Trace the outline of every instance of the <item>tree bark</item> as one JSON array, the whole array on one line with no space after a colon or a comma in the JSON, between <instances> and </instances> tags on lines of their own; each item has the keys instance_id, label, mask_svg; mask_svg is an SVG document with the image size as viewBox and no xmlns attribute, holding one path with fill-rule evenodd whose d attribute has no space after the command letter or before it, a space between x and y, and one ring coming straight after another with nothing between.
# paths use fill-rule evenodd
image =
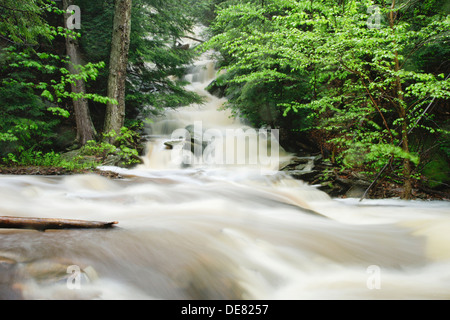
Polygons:
<instances>
[{"instance_id":1,"label":"tree bark","mask_svg":"<svg viewBox=\"0 0 450 320\"><path fill-rule=\"evenodd\" d=\"M125 93L127 70L129 47L130 43L131 25L131 14L132 0L116 0L115 5L115 11L111 50L110 62L109 69L110 67L108 82L108 97L117 101L118 105L110 103L107 104L104 127L104 132L109 133L113 131L119 133L124 124L125 116ZM107 137L108 142L113 143L115 137Z\"/></svg>"},{"instance_id":2,"label":"tree bark","mask_svg":"<svg viewBox=\"0 0 450 320\"><path fill-rule=\"evenodd\" d=\"M90 114L88 103L88 100L84 98L73 99L74 115L75 115L77 132L77 140L80 145L85 145L87 141L95 139L96 133ZM77 37L67 36L66 39L66 48L70 61L68 68L71 74L78 74L79 70L75 67L81 64L81 55ZM73 93L82 94L86 93L85 83L83 79L76 79L75 83L71 83L71 89ZM63 0L63 10L66 11L69 6L73 4L73 0ZM67 23L67 19L70 13L65 15L64 24L65 28L68 28Z\"/></svg>"},{"instance_id":3,"label":"tree bark","mask_svg":"<svg viewBox=\"0 0 450 320\"><path fill-rule=\"evenodd\" d=\"M401 196L402 199L407 200L411 199L412 193L412 188L411 167L411 163L409 159L405 158L403 160L403 169L404 185L404 189ZM409 154L410 150L409 151L408 132L408 126L406 116L406 111L403 105L400 110L399 115L402 119L401 131L402 143L402 148L405 154Z\"/></svg>"},{"instance_id":4,"label":"tree bark","mask_svg":"<svg viewBox=\"0 0 450 320\"><path fill-rule=\"evenodd\" d=\"M397 97L399 102L396 109L401 120L401 126L402 148L405 154L409 154L408 129L408 122L405 105L404 104L404 96L401 81L398 75L396 77L394 92L394 96ZM401 196L402 199L407 200L411 198L412 194L411 164L409 159L405 158L403 160L403 169L404 185L404 189ZM394 12L396 1L394 0L392 2L391 9L389 15L389 21L391 30L394 31L395 27L395 17ZM397 49L394 53L395 56L394 61L394 69L396 73L400 70L400 67Z\"/></svg>"},{"instance_id":5,"label":"tree bark","mask_svg":"<svg viewBox=\"0 0 450 320\"><path fill-rule=\"evenodd\" d=\"M101 229L110 228L119 223L115 221L111 222L87 221L83 220L63 219L41 218L9 217L11 216L0 216L0 228L17 229L31 229L35 230L44 231L50 229L95 229L99 228Z\"/></svg>"}]
</instances>

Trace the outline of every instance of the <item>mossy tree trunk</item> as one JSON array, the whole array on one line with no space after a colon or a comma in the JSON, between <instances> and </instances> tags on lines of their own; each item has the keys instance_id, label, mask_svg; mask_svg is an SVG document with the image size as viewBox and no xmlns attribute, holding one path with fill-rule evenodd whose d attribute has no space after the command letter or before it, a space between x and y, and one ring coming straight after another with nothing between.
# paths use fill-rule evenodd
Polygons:
<instances>
[{"instance_id":1,"label":"mossy tree trunk","mask_svg":"<svg viewBox=\"0 0 450 320\"><path fill-rule=\"evenodd\" d=\"M117 104L107 103L104 127L104 133L114 132L119 133L124 124L125 116L125 93L127 72L128 56L130 43L131 25L131 16L132 0L116 0L114 22L112 38L111 49L108 84L108 97L112 99L116 100ZM107 137L108 142L113 143L115 137Z\"/></svg>"},{"instance_id":2,"label":"mossy tree trunk","mask_svg":"<svg viewBox=\"0 0 450 320\"><path fill-rule=\"evenodd\" d=\"M87 99L84 98L73 99L74 114L76 120L77 136L77 140L80 145L85 145L87 141L95 139L96 131L91 118ZM78 74L79 72L77 66L82 64L82 62L79 44L77 38L74 36L66 36L66 50L70 60L68 68L71 74ZM82 79L77 79L71 85L71 89L73 93L86 94L85 81ZM73 0L63 0L63 8L65 12L69 6L73 5ZM64 24L65 28L68 28L67 22L70 15L70 13L65 14Z\"/></svg>"}]
</instances>

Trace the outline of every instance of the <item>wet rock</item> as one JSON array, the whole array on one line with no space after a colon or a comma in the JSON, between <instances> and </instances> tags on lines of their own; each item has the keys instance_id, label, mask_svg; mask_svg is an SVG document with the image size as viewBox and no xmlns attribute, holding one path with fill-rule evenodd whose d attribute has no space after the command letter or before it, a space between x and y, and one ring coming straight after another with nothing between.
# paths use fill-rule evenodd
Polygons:
<instances>
[{"instance_id":1,"label":"wet rock","mask_svg":"<svg viewBox=\"0 0 450 320\"><path fill-rule=\"evenodd\" d=\"M2 257L0 257L0 284L9 284L10 281L14 272L15 266L16 268L17 263L16 261L8 258Z\"/></svg>"},{"instance_id":2,"label":"wet rock","mask_svg":"<svg viewBox=\"0 0 450 320\"><path fill-rule=\"evenodd\" d=\"M365 192L361 190L369 183L360 175L353 175L341 176L337 174L337 169L333 168L332 164L322 161L322 156L320 155L302 156L294 156L281 170L283 171L295 179L301 180L311 185L315 186L320 190L325 192L332 197L338 197L347 196L356 197ZM345 194L349 191L348 195Z\"/></svg>"},{"instance_id":3,"label":"wet rock","mask_svg":"<svg viewBox=\"0 0 450 320\"><path fill-rule=\"evenodd\" d=\"M19 278L27 280L28 279L32 279L36 282L41 283L54 283L68 280L72 275L80 276L80 280L89 282L90 278L88 274L95 280L98 276L94 269L90 266L85 266L81 264L78 264L66 259L58 258L56 259L43 259L19 265L17 271ZM84 271L88 269L88 273Z\"/></svg>"},{"instance_id":4,"label":"wet rock","mask_svg":"<svg viewBox=\"0 0 450 320\"><path fill-rule=\"evenodd\" d=\"M296 179L302 180L307 182L313 180L320 172L317 170L315 170L316 165L316 161L320 160L321 156L312 156L302 157L294 156L290 160L281 170Z\"/></svg>"},{"instance_id":5,"label":"wet rock","mask_svg":"<svg viewBox=\"0 0 450 320\"><path fill-rule=\"evenodd\" d=\"M184 143L186 143L184 147L186 150L190 150L194 153L196 149L195 148L195 147L199 148L203 151L208 145L208 141L203 140L204 130L200 132L195 130L195 126L191 124L185 127L190 136L190 141L188 140Z\"/></svg>"},{"instance_id":6,"label":"wet rock","mask_svg":"<svg viewBox=\"0 0 450 320\"><path fill-rule=\"evenodd\" d=\"M61 154L62 159L66 160L67 161L73 161L75 158L80 157L81 153L81 149L75 149L77 150L72 150Z\"/></svg>"},{"instance_id":7,"label":"wet rock","mask_svg":"<svg viewBox=\"0 0 450 320\"><path fill-rule=\"evenodd\" d=\"M6 270L11 270L17 263L18 262L14 260L6 257L0 257L0 272ZM0 280L1 282L1 277Z\"/></svg>"},{"instance_id":8,"label":"wet rock","mask_svg":"<svg viewBox=\"0 0 450 320\"><path fill-rule=\"evenodd\" d=\"M16 260L6 257L0 256L0 300L22 300L23 298L21 292L14 287L16 279L16 272L18 264Z\"/></svg>"},{"instance_id":9,"label":"wet rock","mask_svg":"<svg viewBox=\"0 0 450 320\"><path fill-rule=\"evenodd\" d=\"M121 166L122 160L123 160L120 156L116 155L108 155L102 163L103 166Z\"/></svg>"},{"instance_id":10,"label":"wet rock","mask_svg":"<svg viewBox=\"0 0 450 320\"><path fill-rule=\"evenodd\" d=\"M25 265L20 268L19 273L21 278L26 279L30 278L38 282L57 282L68 277L67 271L68 265L62 264L61 263L49 260L43 260L30 263Z\"/></svg>"},{"instance_id":11,"label":"wet rock","mask_svg":"<svg viewBox=\"0 0 450 320\"><path fill-rule=\"evenodd\" d=\"M226 91L227 87L223 85L219 84L220 83L216 80L214 80L207 86L206 90L211 94L219 98L222 98L226 96Z\"/></svg>"},{"instance_id":12,"label":"wet rock","mask_svg":"<svg viewBox=\"0 0 450 320\"><path fill-rule=\"evenodd\" d=\"M314 156L296 156L292 157L288 163L282 168L281 169L282 171L297 170L304 170L309 171L313 170L317 162L321 160L321 155L318 155Z\"/></svg>"},{"instance_id":13,"label":"wet rock","mask_svg":"<svg viewBox=\"0 0 450 320\"><path fill-rule=\"evenodd\" d=\"M95 269L91 266L84 266L62 258L54 259L43 259L25 263L17 264L13 275L8 283L3 283L3 285L8 287L10 294L27 299L58 299L66 297L69 299L77 299L82 297L81 295L85 293L74 289L81 289L84 287L88 289L89 298L95 298L100 294L97 292L90 292L88 285L99 278Z\"/></svg>"},{"instance_id":14,"label":"wet rock","mask_svg":"<svg viewBox=\"0 0 450 320\"><path fill-rule=\"evenodd\" d=\"M347 192L345 193L345 197L348 198L361 198L364 194L366 190L367 189L360 186L354 185L355 186L351 186Z\"/></svg>"},{"instance_id":15,"label":"wet rock","mask_svg":"<svg viewBox=\"0 0 450 320\"><path fill-rule=\"evenodd\" d=\"M314 179L319 173L319 171L315 170L287 170L286 173L296 179L305 181L309 181Z\"/></svg>"},{"instance_id":16,"label":"wet rock","mask_svg":"<svg viewBox=\"0 0 450 320\"><path fill-rule=\"evenodd\" d=\"M294 156L281 170L285 172L289 175L294 178L315 186L320 190L325 192L332 197L347 197L358 198L362 197L372 181L365 174L348 170L343 171L329 162L323 161L322 156L320 155L312 155L310 156Z\"/></svg>"},{"instance_id":17,"label":"wet rock","mask_svg":"<svg viewBox=\"0 0 450 320\"><path fill-rule=\"evenodd\" d=\"M185 141L180 139L181 140L172 140L164 142L164 144L166 147L166 148L171 150L175 148L177 146L181 144L184 144Z\"/></svg>"}]
</instances>

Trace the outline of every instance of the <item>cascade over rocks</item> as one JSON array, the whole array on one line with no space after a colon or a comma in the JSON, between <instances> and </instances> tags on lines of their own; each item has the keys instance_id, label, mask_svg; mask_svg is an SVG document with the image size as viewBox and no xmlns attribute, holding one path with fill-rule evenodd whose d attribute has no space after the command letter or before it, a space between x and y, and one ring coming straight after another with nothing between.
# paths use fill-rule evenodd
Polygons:
<instances>
[{"instance_id":1,"label":"cascade over rocks","mask_svg":"<svg viewBox=\"0 0 450 320\"><path fill-rule=\"evenodd\" d=\"M311 155L293 156L287 164L279 169L295 179L301 180L308 184L318 188L320 190L326 192L330 197L347 198L362 198L364 194L371 184L373 180L365 174L354 170L347 169L343 171L331 163L324 160L321 154ZM381 180L376 183L380 186L371 188L365 197L374 199L385 198L396 198L400 197L404 187L400 184L394 184ZM419 199L450 199L450 193L428 189L426 189L418 183L413 187L413 196Z\"/></svg>"},{"instance_id":2,"label":"cascade over rocks","mask_svg":"<svg viewBox=\"0 0 450 320\"><path fill-rule=\"evenodd\" d=\"M362 196L367 188L370 184L370 181L364 175L357 173L347 172L342 175L337 174L337 171L331 163L323 161L322 155L318 154L319 155L305 156L293 156L289 163L280 169L282 171L294 178L315 186L319 189L327 193L333 197L353 197L358 198Z\"/></svg>"}]
</instances>

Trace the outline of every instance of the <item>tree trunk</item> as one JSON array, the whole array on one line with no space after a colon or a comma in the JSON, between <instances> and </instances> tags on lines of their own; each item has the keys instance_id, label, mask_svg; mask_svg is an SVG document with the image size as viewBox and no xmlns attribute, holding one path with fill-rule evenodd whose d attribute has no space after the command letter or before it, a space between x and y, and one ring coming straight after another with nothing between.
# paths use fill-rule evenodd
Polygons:
<instances>
[{"instance_id":1,"label":"tree trunk","mask_svg":"<svg viewBox=\"0 0 450 320\"><path fill-rule=\"evenodd\" d=\"M406 110L404 103L404 97L400 79L398 76L396 79L396 92L399 102L398 110L398 114L401 119L401 128L402 148L405 154L409 154L410 150L409 150L408 127L408 122ZM402 193L401 198L405 200L409 200L411 198L412 192L411 164L409 159L405 158L403 160L403 169L404 185L404 189ZM395 55L395 71L398 72L399 68L398 54L396 50Z\"/></svg>"},{"instance_id":2,"label":"tree trunk","mask_svg":"<svg viewBox=\"0 0 450 320\"><path fill-rule=\"evenodd\" d=\"M85 145L87 141L95 139L96 133L90 114L87 99L83 98L78 99L73 99L74 115L75 115L77 132L77 140L81 145ZM79 70L75 67L81 64L80 51L78 41L76 37L66 36L66 48L70 61L68 68L71 74L78 74ZM76 82L71 84L71 89L73 93L82 94L86 94L85 83L83 79L79 79L74 81ZM63 0L63 8L65 12L69 6L73 4L73 0ZM67 19L70 14L66 14L64 21L65 28L68 28L67 23Z\"/></svg>"},{"instance_id":3,"label":"tree trunk","mask_svg":"<svg viewBox=\"0 0 450 320\"><path fill-rule=\"evenodd\" d=\"M115 5L115 9L114 24L112 38L108 85L108 97L117 101L118 104L107 103L104 127L104 132L109 133L113 131L119 133L124 124L125 116L125 92L126 80L131 28L131 14L132 0L116 0ZM108 142L113 143L115 138L107 138Z\"/></svg>"},{"instance_id":4,"label":"tree trunk","mask_svg":"<svg viewBox=\"0 0 450 320\"><path fill-rule=\"evenodd\" d=\"M403 161L403 167L404 185L404 189L401 198L405 200L409 200L412 195L412 187L411 168L411 164L409 159L405 158ZM401 112L401 117L403 118L402 123L402 148L405 153L409 154L408 131L407 121L405 108L402 105Z\"/></svg>"},{"instance_id":5,"label":"tree trunk","mask_svg":"<svg viewBox=\"0 0 450 320\"><path fill-rule=\"evenodd\" d=\"M397 97L399 102L397 108L398 115L401 120L401 126L402 148L405 154L409 154L408 127L408 122L405 105L404 104L404 96L400 78L396 76L394 97ZM401 196L402 199L407 200L411 198L412 192L411 164L409 159L405 158L403 160L403 169L404 185L404 189ZM391 9L389 15L389 19L390 27L393 31L395 26L395 19L394 12L396 1L394 0L392 2ZM398 56L398 52L395 50L394 67L395 72L398 72L400 70L400 66Z\"/></svg>"}]
</instances>

